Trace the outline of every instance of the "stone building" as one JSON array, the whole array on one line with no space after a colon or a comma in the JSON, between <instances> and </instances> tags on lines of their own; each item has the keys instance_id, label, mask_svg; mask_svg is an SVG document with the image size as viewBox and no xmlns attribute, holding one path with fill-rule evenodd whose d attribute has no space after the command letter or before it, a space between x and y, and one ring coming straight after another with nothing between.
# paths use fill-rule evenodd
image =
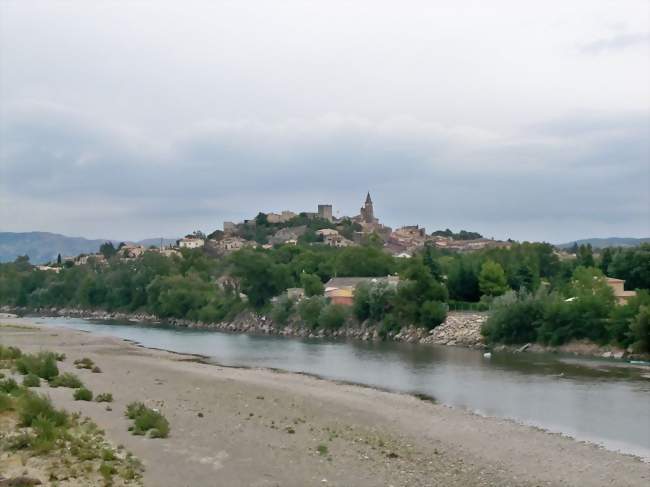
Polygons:
<instances>
[{"instance_id":1,"label":"stone building","mask_svg":"<svg viewBox=\"0 0 650 487\"><path fill-rule=\"evenodd\" d=\"M360 216L363 222L367 224L378 224L378 220L374 216L374 212L373 203L370 195L368 191L365 202L363 207L360 208Z\"/></svg>"},{"instance_id":2,"label":"stone building","mask_svg":"<svg viewBox=\"0 0 650 487\"><path fill-rule=\"evenodd\" d=\"M329 221L333 221L332 205L330 204L319 204L318 207L318 216L323 219L325 219Z\"/></svg>"}]
</instances>

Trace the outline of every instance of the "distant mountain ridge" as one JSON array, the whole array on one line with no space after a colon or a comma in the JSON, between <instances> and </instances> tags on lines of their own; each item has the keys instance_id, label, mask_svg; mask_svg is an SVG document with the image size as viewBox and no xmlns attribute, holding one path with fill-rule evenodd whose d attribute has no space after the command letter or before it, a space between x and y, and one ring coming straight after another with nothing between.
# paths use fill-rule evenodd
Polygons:
<instances>
[{"instance_id":1,"label":"distant mountain ridge","mask_svg":"<svg viewBox=\"0 0 650 487\"><path fill-rule=\"evenodd\" d=\"M29 255L31 263L40 264L56 259L59 253L63 256L75 256L82 253L90 253L97 252L101 244L110 241L117 245L121 242L131 242L127 240L103 239L88 239L81 237L73 237L47 232L0 232L0 262L7 262L15 260L18 255ZM160 245L160 238L149 238L134 243L146 246L153 245ZM163 245L174 243L177 239L163 238Z\"/></svg>"},{"instance_id":2,"label":"distant mountain ridge","mask_svg":"<svg viewBox=\"0 0 650 487\"><path fill-rule=\"evenodd\" d=\"M646 238L636 238L614 237L608 238L594 238L582 239L566 243L555 245L559 248L570 248L576 243L579 245L585 245L589 244L594 248L617 247L632 247L641 245L643 243L650 243L650 237Z\"/></svg>"}]
</instances>

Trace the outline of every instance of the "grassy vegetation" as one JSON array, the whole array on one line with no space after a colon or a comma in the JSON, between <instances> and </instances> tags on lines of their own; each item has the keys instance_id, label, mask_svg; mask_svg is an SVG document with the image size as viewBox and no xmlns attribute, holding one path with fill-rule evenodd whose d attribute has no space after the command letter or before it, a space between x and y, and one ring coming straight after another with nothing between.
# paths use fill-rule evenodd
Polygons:
<instances>
[{"instance_id":1,"label":"grassy vegetation","mask_svg":"<svg viewBox=\"0 0 650 487\"><path fill-rule=\"evenodd\" d=\"M89 358L87 357L83 357L85 358L75 360L73 363L77 369L86 369L91 370L95 365L93 361Z\"/></svg>"},{"instance_id":2,"label":"grassy vegetation","mask_svg":"<svg viewBox=\"0 0 650 487\"><path fill-rule=\"evenodd\" d=\"M130 428L134 435L145 435L148 431L150 438L166 438L169 434L170 429L168 420L159 412L153 409L146 407L142 402L133 402L128 404L125 413L126 416L134 421L133 425Z\"/></svg>"},{"instance_id":3,"label":"grassy vegetation","mask_svg":"<svg viewBox=\"0 0 650 487\"><path fill-rule=\"evenodd\" d=\"M88 389L84 387L75 390L73 396L74 400L88 401L92 401L93 397L93 392Z\"/></svg>"},{"instance_id":4,"label":"grassy vegetation","mask_svg":"<svg viewBox=\"0 0 650 487\"><path fill-rule=\"evenodd\" d=\"M83 387L83 383L75 374L71 373L64 373L60 375L49 381L49 385L52 387L61 387L72 388L77 389Z\"/></svg>"},{"instance_id":5,"label":"grassy vegetation","mask_svg":"<svg viewBox=\"0 0 650 487\"><path fill-rule=\"evenodd\" d=\"M23 354L15 360L15 366L18 372L23 375L32 374L36 375L41 378L49 381L55 377L58 376L59 372L56 362L57 362L57 355L50 352L41 352L36 354Z\"/></svg>"},{"instance_id":6,"label":"grassy vegetation","mask_svg":"<svg viewBox=\"0 0 650 487\"><path fill-rule=\"evenodd\" d=\"M7 378L0 381L0 391L9 394L16 392L19 388L19 386L16 381L12 378Z\"/></svg>"},{"instance_id":7,"label":"grassy vegetation","mask_svg":"<svg viewBox=\"0 0 650 487\"><path fill-rule=\"evenodd\" d=\"M21 387L12 377L0 381L0 413L3 417L0 427L0 448L10 459L12 455L19 455L22 465L44 470L52 485L57 485L58 480L64 479L73 481L77 485L114 485L116 476L120 477L119 485L141 485L143 468L140 462L122 448L114 449L103 437L104 433L93 422L55 407L49 397L37 393L27 388L38 385L43 374L49 377L56 386L69 387L79 387L75 392L75 400L92 400L92 392L84 388L74 374L51 375L52 360L63 359L61 355L45 352L32 355L21 354L20 350L9 347L0 346L0 360L11 362L25 376ZM23 485L19 477L5 479L9 485ZM111 402L111 393L102 393L102 401ZM40 459L35 463L31 463L31 458Z\"/></svg>"},{"instance_id":8,"label":"grassy vegetation","mask_svg":"<svg viewBox=\"0 0 650 487\"><path fill-rule=\"evenodd\" d=\"M98 402L113 402L113 395L110 393L101 393L96 396L95 401Z\"/></svg>"},{"instance_id":9,"label":"grassy vegetation","mask_svg":"<svg viewBox=\"0 0 650 487\"><path fill-rule=\"evenodd\" d=\"M24 376L23 380L22 385L26 387L39 387L40 385L40 378L36 375L31 373Z\"/></svg>"}]
</instances>

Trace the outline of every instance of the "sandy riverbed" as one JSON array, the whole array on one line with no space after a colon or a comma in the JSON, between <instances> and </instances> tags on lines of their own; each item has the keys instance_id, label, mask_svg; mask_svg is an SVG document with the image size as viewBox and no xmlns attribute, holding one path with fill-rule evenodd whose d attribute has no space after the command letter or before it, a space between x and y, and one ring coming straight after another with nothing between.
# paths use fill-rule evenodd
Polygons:
<instances>
[{"instance_id":1,"label":"sandy riverbed","mask_svg":"<svg viewBox=\"0 0 650 487\"><path fill-rule=\"evenodd\" d=\"M68 359L60 365L63 371L75 371L94 393L111 392L115 398L110 412L102 404L75 402L70 389L41 387L59 405L93 418L115 444L123 444L145 463L145 485L158 487L241 486L359 486L646 486L650 481L650 465L633 458L505 420L481 417L462 411L432 404L410 396L326 381L300 375L261 370L227 368L195 362L193 357L145 349L123 341L70 330L32 327L26 328L0 326L0 343L18 346L26 351L49 350L66 353ZM123 415L125 404L138 399L160 409L170 420L172 431L168 439L150 439L131 435L127 430L129 422ZM72 360L88 356L104 370L100 375L73 368Z\"/></svg>"}]
</instances>

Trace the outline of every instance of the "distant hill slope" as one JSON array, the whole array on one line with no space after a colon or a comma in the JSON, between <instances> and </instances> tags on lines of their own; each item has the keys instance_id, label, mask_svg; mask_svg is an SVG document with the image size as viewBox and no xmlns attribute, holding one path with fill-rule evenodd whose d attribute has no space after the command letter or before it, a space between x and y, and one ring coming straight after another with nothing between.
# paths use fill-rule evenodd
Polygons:
<instances>
[{"instance_id":1,"label":"distant hill slope","mask_svg":"<svg viewBox=\"0 0 650 487\"><path fill-rule=\"evenodd\" d=\"M26 232L22 233L6 232L0 232L0 262L13 261L18 255L28 255L32 263L39 264L54 260L59 253L63 256L75 256L81 253L88 253L97 252L101 244L107 241L111 241L116 245L125 240L103 239L88 239L81 237L72 237L46 232ZM160 239L153 238L135 242L147 246L160 244ZM163 239L164 244L174 243L176 239Z\"/></svg>"},{"instance_id":2,"label":"distant hill slope","mask_svg":"<svg viewBox=\"0 0 650 487\"><path fill-rule=\"evenodd\" d=\"M566 243L555 245L559 248L570 248L576 243L579 245L585 245L590 244L594 248L617 247L632 247L637 246L643 243L650 243L650 238L634 238L613 237L609 238L593 238L577 240L573 242Z\"/></svg>"}]
</instances>

